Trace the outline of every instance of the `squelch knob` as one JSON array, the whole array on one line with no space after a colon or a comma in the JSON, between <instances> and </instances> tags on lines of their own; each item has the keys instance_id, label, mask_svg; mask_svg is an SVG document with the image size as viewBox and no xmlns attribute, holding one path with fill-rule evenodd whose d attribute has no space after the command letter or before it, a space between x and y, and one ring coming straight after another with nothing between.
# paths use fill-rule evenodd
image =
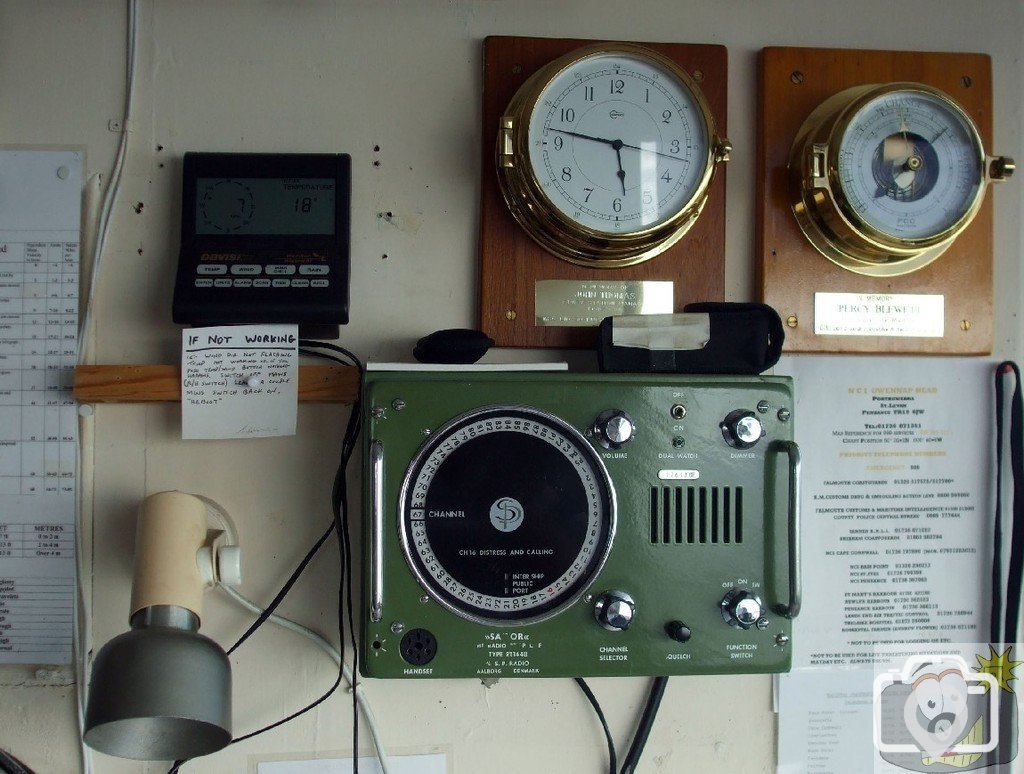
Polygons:
<instances>
[{"instance_id":1,"label":"squelch knob","mask_svg":"<svg viewBox=\"0 0 1024 774\"><path fill-rule=\"evenodd\" d=\"M680 643L686 643L691 639L692 633L690 628L684 622L677 620L669 621L665 626L665 630L670 638Z\"/></svg>"},{"instance_id":2,"label":"squelch knob","mask_svg":"<svg viewBox=\"0 0 1024 774\"><path fill-rule=\"evenodd\" d=\"M631 441L635 434L635 426L631 418L626 412L619 409L610 409L601 413L594 422L593 431L599 444L605 448L612 449L618 449Z\"/></svg>"},{"instance_id":3,"label":"squelch knob","mask_svg":"<svg viewBox=\"0 0 1024 774\"><path fill-rule=\"evenodd\" d=\"M628 593L616 590L611 590L601 595L595 604L594 615L599 624L606 629L613 631L622 631L628 628L634 617L636 610L634 601Z\"/></svg>"},{"instance_id":4,"label":"squelch knob","mask_svg":"<svg viewBox=\"0 0 1024 774\"><path fill-rule=\"evenodd\" d=\"M741 588L734 588L722 599L721 606L723 618L731 626L746 629L754 625L763 614L763 606L760 599L751 591Z\"/></svg>"},{"instance_id":5,"label":"squelch knob","mask_svg":"<svg viewBox=\"0 0 1024 774\"><path fill-rule=\"evenodd\" d=\"M739 449L747 449L753 447L764 434L763 425L753 412L748 410L737 410L729 413L721 424L723 436L729 445Z\"/></svg>"}]
</instances>

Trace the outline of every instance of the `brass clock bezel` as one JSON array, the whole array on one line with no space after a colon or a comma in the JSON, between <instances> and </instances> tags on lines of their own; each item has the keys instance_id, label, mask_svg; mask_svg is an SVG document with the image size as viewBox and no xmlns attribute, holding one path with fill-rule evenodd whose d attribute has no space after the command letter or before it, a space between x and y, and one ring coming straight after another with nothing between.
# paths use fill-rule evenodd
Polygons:
<instances>
[{"instance_id":1,"label":"brass clock bezel","mask_svg":"<svg viewBox=\"0 0 1024 774\"><path fill-rule=\"evenodd\" d=\"M538 69L518 90L501 117L497 135L495 158L500 189L511 214L528 235L546 251L567 262L593 268L620 268L645 262L668 249L682 238L697 220L706 202L718 163L728 161L731 146L728 140L717 135L714 117L696 81L673 60L644 46L630 43L599 43L578 48ZM618 54L647 60L667 72L691 93L707 130L708 146L699 183L690 199L670 218L650 228L620 233L601 232L579 223L566 216L547 196L529 161L529 121L543 92L557 76L586 58Z\"/></svg>"},{"instance_id":2,"label":"brass clock bezel","mask_svg":"<svg viewBox=\"0 0 1024 774\"><path fill-rule=\"evenodd\" d=\"M935 260L967 229L982 206L988 183L1005 179L1013 172L1013 160L986 156L981 135L975 123L963 108L945 92L925 84L910 82L894 82L883 84L868 84L845 89L822 102L801 125L792 145L788 167L790 179L792 209L801 231L818 252L840 267L856 273L874 277L889 277L907 274L922 268ZM975 194L961 216L947 228L926 237L902 238L877 229L858 215L846 195L838 170L839 147L859 111L872 100L892 94L909 92L926 95L940 102L962 121L968 132L975 161L980 172Z\"/></svg>"}]
</instances>

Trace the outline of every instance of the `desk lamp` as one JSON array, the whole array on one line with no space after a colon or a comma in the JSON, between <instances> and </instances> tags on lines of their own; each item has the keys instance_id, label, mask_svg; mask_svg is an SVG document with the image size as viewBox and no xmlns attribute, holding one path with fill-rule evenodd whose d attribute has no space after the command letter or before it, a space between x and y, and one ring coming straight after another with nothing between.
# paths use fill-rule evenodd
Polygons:
<instances>
[{"instance_id":1,"label":"desk lamp","mask_svg":"<svg viewBox=\"0 0 1024 774\"><path fill-rule=\"evenodd\" d=\"M198 633L204 588L220 580L236 584L240 579L238 546L218 546L208 529L206 504L197 497L180 492L161 492L144 500L138 519L129 631L106 643L93 662L83 740L94 749L113 756L142 760L185 759L212 753L226 746L231 741L231 680L229 659L218 644Z\"/></svg>"}]
</instances>

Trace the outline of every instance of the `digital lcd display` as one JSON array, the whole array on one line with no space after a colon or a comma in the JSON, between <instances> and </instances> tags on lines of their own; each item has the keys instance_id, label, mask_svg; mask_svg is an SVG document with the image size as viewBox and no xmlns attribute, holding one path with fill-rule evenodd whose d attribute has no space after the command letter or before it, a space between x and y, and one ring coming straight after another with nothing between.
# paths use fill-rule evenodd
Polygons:
<instances>
[{"instance_id":1,"label":"digital lcd display","mask_svg":"<svg viewBox=\"0 0 1024 774\"><path fill-rule=\"evenodd\" d=\"M335 231L335 180L331 178L220 178L208 177L196 179L196 195L195 232L200 235L333 235Z\"/></svg>"}]
</instances>

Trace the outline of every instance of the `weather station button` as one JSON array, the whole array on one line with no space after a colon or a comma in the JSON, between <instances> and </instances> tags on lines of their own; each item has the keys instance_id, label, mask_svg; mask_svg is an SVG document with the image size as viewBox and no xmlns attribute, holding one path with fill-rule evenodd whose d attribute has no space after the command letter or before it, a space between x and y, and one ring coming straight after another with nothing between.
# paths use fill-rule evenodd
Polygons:
<instances>
[{"instance_id":1,"label":"weather station button","mask_svg":"<svg viewBox=\"0 0 1024 774\"><path fill-rule=\"evenodd\" d=\"M290 280L281 278L276 278L272 280L272 286L276 288L282 288L290 286Z\"/></svg>"},{"instance_id":2,"label":"weather station button","mask_svg":"<svg viewBox=\"0 0 1024 774\"><path fill-rule=\"evenodd\" d=\"M253 280L253 287L258 288L267 288L271 287L271 280L267 278L257 278Z\"/></svg>"},{"instance_id":3,"label":"weather station button","mask_svg":"<svg viewBox=\"0 0 1024 774\"><path fill-rule=\"evenodd\" d=\"M228 278L218 278L214 280L214 287L231 287L232 283L232 280Z\"/></svg>"},{"instance_id":4,"label":"weather station button","mask_svg":"<svg viewBox=\"0 0 1024 774\"><path fill-rule=\"evenodd\" d=\"M241 276L252 276L259 275L262 271L262 266L258 264L240 264L236 265L233 265L230 270L232 275Z\"/></svg>"},{"instance_id":5,"label":"weather station button","mask_svg":"<svg viewBox=\"0 0 1024 774\"><path fill-rule=\"evenodd\" d=\"M325 279L314 279L310 281L311 287L318 288L325 288L329 286L329 280Z\"/></svg>"},{"instance_id":6,"label":"weather station button","mask_svg":"<svg viewBox=\"0 0 1024 774\"><path fill-rule=\"evenodd\" d=\"M197 278L194 283L196 288L206 288L213 287L213 278Z\"/></svg>"},{"instance_id":7,"label":"weather station button","mask_svg":"<svg viewBox=\"0 0 1024 774\"><path fill-rule=\"evenodd\" d=\"M325 275L329 273L330 267L325 264L317 264L311 265L307 264L299 266L299 274L304 275Z\"/></svg>"},{"instance_id":8,"label":"weather station button","mask_svg":"<svg viewBox=\"0 0 1024 774\"><path fill-rule=\"evenodd\" d=\"M310 279L301 278L297 278L290 281L292 287L309 287L310 283Z\"/></svg>"},{"instance_id":9,"label":"weather station button","mask_svg":"<svg viewBox=\"0 0 1024 774\"><path fill-rule=\"evenodd\" d=\"M294 265L276 264L267 265L265 270L267 275L274 276L284 276L296 274L296 268Z\"/></svg>"},{"instance_id":10,"label":"weather station button","mask_svg":"<svg viewBox=\"0 0 1024 774\"><path fill-rule=\"evenodd\" d=\"M197 274L202 275L222 275L226 274L228 269L226 264L200 264L196 270Z\"/></svg>"},{"instance_id":11,"label":"weather station button","mask_svg":"<svg viewBox=\"0 0 1024 774\"><path fill-rule=\"evenodd\" d=\"M253 285L253 278L239 278L233 280L233 287L243 288L252 287Z\"/></svg>"}]
</instances>

